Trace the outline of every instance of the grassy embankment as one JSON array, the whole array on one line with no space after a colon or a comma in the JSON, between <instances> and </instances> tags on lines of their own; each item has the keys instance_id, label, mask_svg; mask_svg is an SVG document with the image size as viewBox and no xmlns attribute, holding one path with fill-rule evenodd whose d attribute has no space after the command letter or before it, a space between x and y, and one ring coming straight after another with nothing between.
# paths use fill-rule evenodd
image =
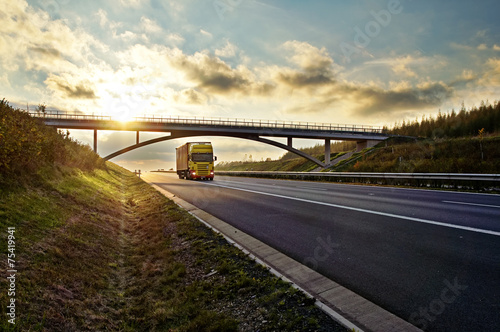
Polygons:
<instances>
[{"instance_id":1,"label":"grassy embankment","mask_svg":"<svg viewBox=\"0 0 500 332\"><path fill-rule=\"evenodd\" d=\"M500 169L500 151L498 147L500 142L500 102L492 105L483 104L478 108L473 108L467 112L463 107L459 113L440 114L435 118L424 118L420 121L416 121L395 125L393 129L383 128L389 134L420 137L414 140L400 139L391 139L376 146L353 154L350 158L343 160L326 170L337 172L408 172L431 173L498 173ZM315 164L293 154L288 153L278 160L263 162L230 162L219 164L216 170L223 171L310 171L316 168ZM324 145L318 145L313 148L300 149L324 161ZM342 145L332 146L332 152L338 152L332 155L332 160L340 156L342 151L351 151L355 149L353 143L349 145Z\"/></svg>"},{"instance_id":2,"label":"grassy embankment","mask_svg":"<svg viewBox=\"0 0 500 332\"><path fill-rule=\"evenodd\" d=\"M474 173L483 174L498 173L500 169L500 137L491 136L481 140L477 137L467 138L439 139L425 139L409 143L400 143L389 140L386 144L381 144L376 147L353 156L342 164L334 167L335 171L408 173Z\"/></svg>"},{"instance_id":3,"label":"grassy embankment","mask_svg":"<svg viewBox=\"0 0 500 332\"><path fill-rule=\"evenodd\" d=\"M311 171L319 167L318 165L304 158L298 156L290 152L288 152L277 160L257 161L250 161L244 162L240 161L222 162L217 164L216 170L223 171L307 171ZM347 152L355 149L356 143L351 141L347 141L345 142L336 142L331 144L331 161L341 156ZM318 145L307 148L301 148L300 150L315 157L321 161L325 160L324 151L324 145Z\"/></svg>"},{"instance_id":4,"label":"grassy embankment","mask_svg":"<svg viewBox=\"0 0 500 332\"><path fill-rule=\"evenodd\" d=\"M342 329L314 306L312 301L286 283L273 276L263 267L250 260L242 253L131 173L111 163L104 163L89 149L36 123L26 115L11 109L4 101L0 105L0 152L2 156L0 168L0 198L1 276L0 280L1 330L47 330L56 331L101 330L143 331L160 330L199 331L268 330L323 330ZM15 227L15 296L8 295L7 268L7 227ZM15 298L16 325L8 323L6 312L9 298ZM59 146L59 155L51 154L50 146ZM20 144L6 137L15 132ZM22 155L22 150L31 155L31 160Z\"/></svg>"},{"instance_id":5,"label":"grassy embankment","mask_svg":"<svg viewBox=\"0 0 500 332\"><path fill-rule=\"evenodd\" d=\"M385 172L446 173L497 173L500 169L500 137L492 135L481 139L477 137L440 139L423 139L403 142L399 140L389 140L374 147L355 153L349 158L341 161L326 170L338 172ZM217 166L216 170L225 171L311 171L318 167L315 164L301 157L261 162L228 162ZM343 153L332 154L332 160L342 155ZM316 155L319 160L324 161L324 155Z\"/></svg>"}]
</instances>

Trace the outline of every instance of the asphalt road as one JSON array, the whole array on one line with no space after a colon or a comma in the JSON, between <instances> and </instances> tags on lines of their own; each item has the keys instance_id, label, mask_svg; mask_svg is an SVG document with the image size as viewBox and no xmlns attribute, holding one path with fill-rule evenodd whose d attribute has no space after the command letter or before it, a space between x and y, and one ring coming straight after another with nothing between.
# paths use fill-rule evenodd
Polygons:
<instances>
[{"instance_id":1,"label":"asphalt road","mask_svg":"<svg viewBox=\"0 0 500 332\"><path fill-rule=\"evenodd\" d=\"M154 182L172 193L266 243L422 329L430 331L500 331L500 196L477 194L309 182L216 176L215 182L179 180L175 174L154 174Z\"/></svg>"}]
</instances>

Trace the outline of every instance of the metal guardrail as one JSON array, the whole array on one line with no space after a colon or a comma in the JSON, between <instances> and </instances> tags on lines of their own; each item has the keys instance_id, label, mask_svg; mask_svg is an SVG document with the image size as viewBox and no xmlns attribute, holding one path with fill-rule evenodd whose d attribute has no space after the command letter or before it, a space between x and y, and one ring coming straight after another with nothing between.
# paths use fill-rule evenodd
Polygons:
<instances>
[{"instance_id":1,"label":"metal guardrail","mask_svg":"<svg viewBox=\"0 0 500 332\"><path fill-rule=\"evenodd\" d=\"M132 118L129 122L155 123L162 124L206 125L212 126L231 127L274 128L300 130L333 131L369 133L373 133L382 134L383 129L382 127L362 125L348 125L323 123L301 122L270 120L258 120L241 119L202 117L188 117L155 115ZM80 114L75 114L58 112L54 113L48 112L44 113L32 112L28 112L31 116L39 118L64 120L87 121L121 121L111 116Z\"/></svg>"},{"instance_id":2,"label":"metal guardrail","mask_svg":"<svg viewBox=\"0 0 500 332\"><path fill-rule=\"evenodd\" d=\"M401 179L406 180L438 180L482 182L500 182L500 174L477 174L441 173L385 173L363 172L279 172L263 171L259 172L255 171L216 171L217 175L261 176L270 177L277 177L328 178L374 179L395 180Z\"/></svg>"}]
</instances>

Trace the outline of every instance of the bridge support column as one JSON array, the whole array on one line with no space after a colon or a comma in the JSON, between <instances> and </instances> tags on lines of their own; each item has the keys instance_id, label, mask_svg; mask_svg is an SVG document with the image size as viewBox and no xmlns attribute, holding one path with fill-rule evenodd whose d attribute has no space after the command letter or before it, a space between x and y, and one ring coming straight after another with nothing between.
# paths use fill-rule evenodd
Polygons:
<instances>
[{"instance_id":1,"label":"bridge support column","mask_svg":"<svg viewBox=\"0 0 500 332\"><path fill-rule=\"evenodd\" d=\"M139 131L137 131L136 134L136 144L139 144Z\"/></svg>"},{"instance_id":2,"label":"bridge support column","mask_svg":"<svg viewBox=\"0 0 500 332\"><path fill-rule=\"evenodd\" d=\"M325 165L329 165L330 164L331 152L331 140L329 139L325 139Z\"/></svg>"},{"instance_id":3,"label":"bridge support column","mask_svg":"<svg viewBox=\"0 0 500 332\"><path fill-rule=\"evenodd\" d=\"M375 140L366 140L362 141L357 141L356 150L356 152L362 151L364 149L373 147L379 143L381 141Z\"/></svg>"},{"instance_id":4,"label":"bridge support column","mask_svg":"<svg viewBox=\"0 0 500 332\"><path fill-rule=\"evenodd\" d=\"M93 142L94 148L94 152L97 153L97 130L94 130L94 135Z\"/></svg>"},{"instance_id":5,"label":"bridge support column","mask_svg":"<svg viewBox=\"0 0 500 332\"><path fill-rule=\"evenodd\" d=\"M290 147L292 147L292 142L293 138L291 137L287 137L287 145Z\"/></svg>"}]
</instances>

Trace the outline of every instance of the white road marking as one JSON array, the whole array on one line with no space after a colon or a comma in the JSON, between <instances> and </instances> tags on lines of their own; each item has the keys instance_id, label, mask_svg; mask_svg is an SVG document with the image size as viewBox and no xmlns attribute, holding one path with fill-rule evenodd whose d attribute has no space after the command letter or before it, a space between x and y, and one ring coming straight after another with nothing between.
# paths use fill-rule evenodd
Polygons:
<instances>
[{"instance_id":1,"label":"white road marking","mask_svg":"<svg viewBox=\"0 0 500 332\"><path fill-rule=\"evenodd\" d=\"M454 201L441 201L444 203L458 204L463 205L467 205L478 206L485 207L500 208L500 206L494 205L479 204L475 203L460 202Z\"/></svg>"},{"instance_id":2,"label":"white road marking","mask_svg":"<svg viewBox=\"0 0 500 332\"><path fill-rule=\"evenodd\" d=\"M315 187L303 186L292 186L294 187L288 186L282 186L274 184L263 184L251 182L231 181L219 180L218 183L225 182L223 183L236 184L250 185L253 186L270 187L279 189L283 189L288 190L291 188L295 188L308 190L327 191L330 189L324 188Z\"/></svg>"},{"instance_id":3,"label":"white road marking","mask_svg":"<svg viewBox=\"0 0 500 332\"><path fill-rule=\"evenodd\" d=\"M383 216L397 218L417 222L434 225L457 229L498 236L500 236L500 232L458 225L451 224L418 218L411 217L376 211L352 207L329 203L316 201L295 197L286 196L282 195L263 192L252 190L233 187L211 183L206 185L214 186L236 190L252 193L287 199L309 203L332 207L350 210L360 212Z\"/></svg>"},{"instance_id":4,"label":"white road marking","mask_svg":"<svg viewBox=\"0 0 500 332\"><path fill-rule=\"evenodd\" d=\"M328 189L323 188L307 187L296 186L295 188L309 190L325 191L328 191Z\"/></svg>"}]
</instances>

